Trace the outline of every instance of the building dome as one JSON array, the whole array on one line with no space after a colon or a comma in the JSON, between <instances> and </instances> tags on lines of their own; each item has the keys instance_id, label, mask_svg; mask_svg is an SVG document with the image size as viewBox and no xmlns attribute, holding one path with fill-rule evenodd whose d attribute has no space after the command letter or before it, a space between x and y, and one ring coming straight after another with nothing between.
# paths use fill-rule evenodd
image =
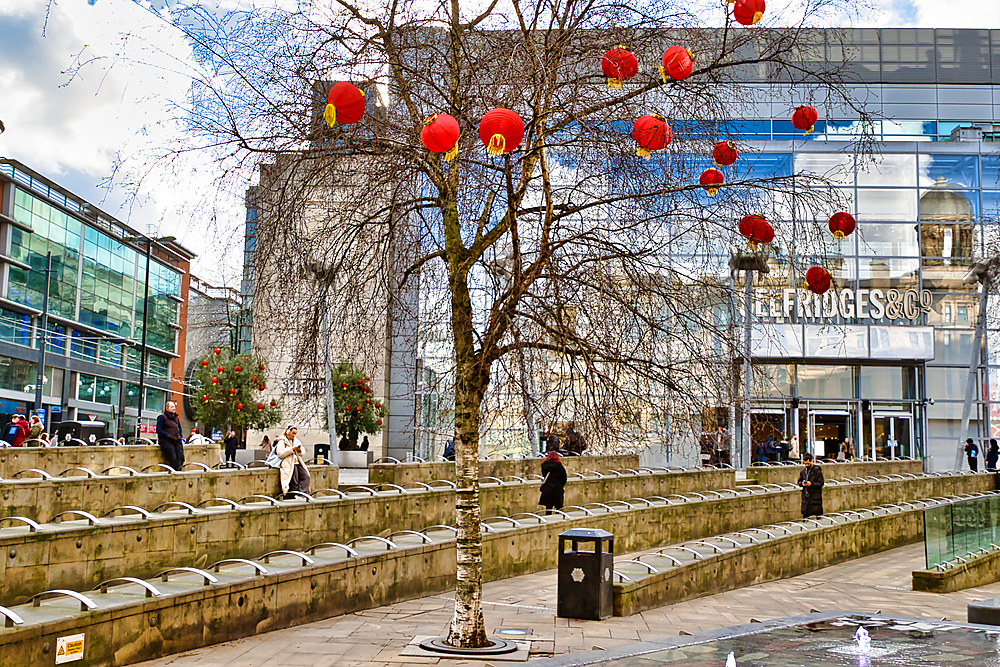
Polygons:
<instances>
[{"instance_id":1,"label":"building dome","mask_svg":"<svg viewBox=\"0 0 1000 667\"><path fill-rule=\"evenodd\" d=\"M946 178L938 177L933 186L920 197L919 208L919 221L934 222L965 222L973 220L972 207L967 197L954 189L960 186L946 182Z\"/></svg>"}]
</instances>

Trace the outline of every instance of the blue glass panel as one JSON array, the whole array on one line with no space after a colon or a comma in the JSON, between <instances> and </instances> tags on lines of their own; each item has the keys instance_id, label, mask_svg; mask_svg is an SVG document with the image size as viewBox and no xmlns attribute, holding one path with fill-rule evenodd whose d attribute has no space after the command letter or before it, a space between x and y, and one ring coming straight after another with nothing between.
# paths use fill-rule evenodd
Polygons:
<instances>
[{"instance_id":1,"label":"blue glass panel","mask_svg":"<svg viewBox=\"0 0 1000 667\"><path fill-rule=\"evenodd\" d=\"M987 188L1000 188L1000 156L996 155L981 155L982 173L982 187Z\"/></svg>"},{"instance_id":2,"label":"blue glass panel","mask_svg":"<svg viewBox=\"0 0 1000 667\"><path fill-rule=\"evenodd\" d=\"M953 187L973 188L979 186L979 168L977 155L941 154L921 154L919 158L918 166L919 184L925 187L936 182Z\"/></svg>"},{"instance_id":3,"label":"blue glass panel","mask_svg":"<svg viewBox=\"0 0 1000 667\"><path fill-rule=\"evenodd\" d=\"M740 179L757 179L772 178L778 176L790 176L792 172L792 159L791 154L781 153L763 153L759 154L744 154L736 166L743 166L737 171Z\"/></svg>"}]
</instances>

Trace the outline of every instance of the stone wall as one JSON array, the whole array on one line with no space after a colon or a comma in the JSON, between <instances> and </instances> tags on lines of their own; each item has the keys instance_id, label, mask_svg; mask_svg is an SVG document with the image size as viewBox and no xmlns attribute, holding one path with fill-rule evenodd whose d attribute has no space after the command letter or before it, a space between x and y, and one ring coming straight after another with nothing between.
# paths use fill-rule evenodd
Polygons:
<instances>
[{"instance_id":1,"label":"stone wall","mask_svg":"<svg viewBox=\"0 0 1000 667\"><path fill-rule=\"evenodd\" d=\"M369 466L368 476L371 484L393 483L402 486L416 482L426 483L440 479L454 480L456 476L454 462L442 462L420 463L380 463ZM568 473L578 472L619 470L624 472L628 469L636 470L640 466L638 454L590 456L566 456L561 459ZM485 477L493 477L504 479L540 474L541 458L528 458L526 459L492 459L480 461L480 476ZM735 472L731 470L727 472L735 481ZM727 486L735 482L728 482Z\"/></svg>"},{"instance_id":2,"label":"stone wall","mask_svg":"<svg viewBox=\"0 0 1000 667\"><path fill-rule=\"evenodd\" d=\"M1000 551L992 551L986 554L979 553L977 557L971 557L964 563L958 563L943 571L938 569L924 570L917 570L912 572L912 586L913 590L935 593L947 593L997 582L1000 577Z\"/></svg>"},{"instance_id":3,"label":"stone wall","mask_svg":"<svg viewBox=\"0 0 1000 667\"><path fill-rule=\"evenodd\" d=\"M50 448L44 447L13 447L0 449L0 478L7 480L19 472L30 469L41 469L54 476L73 467L84 467L99 473L114 466L127 466L138 471L152 465L166 462L158 446L138 445L122 446L63 446ZM211 467L219 463L219 445L193 445L184 447L186 463L197 462Z\"/></svg>"},{"instance_id":4,"label":"stone wall","mask_svg":"<svg viewBox=\"0 0 1000 667\"><path fill-rule=\"evenodd\" d=\"M826 479L842 479L866 477L894 474L919 474L923 472L923 466L922 461L896 461L825 463L821 464ZM753 466L747 469L747 478L756 480L759 484L778 483L796 483L803 466Z\"/></svg>"}]
</instances>

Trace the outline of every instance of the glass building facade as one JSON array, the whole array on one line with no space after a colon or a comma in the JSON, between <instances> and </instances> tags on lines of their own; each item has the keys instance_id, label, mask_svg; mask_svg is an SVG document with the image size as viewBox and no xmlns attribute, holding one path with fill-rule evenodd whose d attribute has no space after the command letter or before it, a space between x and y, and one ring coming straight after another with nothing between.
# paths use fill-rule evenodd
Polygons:
<instances>
[{"instance_id":1,"label":"glass building facade","mask_svg":"<svg viewBox=\"0 0 1000 667\"><path fill-rule=\"evenodd\" d=\"M0 420L12 413L46 408L46 423L92 416L108 423L110 432L132 432L138 408L143 326L147 326L144 423L160 412L168 394L182 388L171 384L174 375L183 376L184 329L187 274L193 254L174 242L153 245L149 267L148 316L144 311L146 301L146 248L138 233L14 160L0 160L0 184L3 194L0 223ZM46 341L46 368L42 407L34 405L34 389L40 337ZM49 326L43 337L39 331L45 288L45 266L49 252L52 257L48 304Z\"/></svg>"}]
</instances>

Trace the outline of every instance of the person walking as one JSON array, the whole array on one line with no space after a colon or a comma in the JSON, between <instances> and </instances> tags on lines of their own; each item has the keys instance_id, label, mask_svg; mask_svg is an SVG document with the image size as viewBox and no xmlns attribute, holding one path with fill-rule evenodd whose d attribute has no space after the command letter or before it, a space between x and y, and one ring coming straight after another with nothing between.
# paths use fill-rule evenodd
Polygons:
<instances>
[{"instance_id":1,"label":"person walking","mask_svg":"<svg viewBox=\"0 0 1000 667\"><path fill-rule=\"evenodd\" d=\"M167 401L164 407L164 411L156 420L156 433L159 445L168 465L175 470L180 470L185 461L182 439L182 430L179 418L177 414L177 405L175 401Z\"/></svg>"},{"instance_id":2,"label":"person walking","mask_svg":"<svg viewBox=\"0 0 1000 667\"><path fill-rule=\"evenodd\" d=\"M540 490L541 491L539 504L545 507L547 515L552 513L552 509L562 509L564 499L564 488L567 481L567 474L557 450L549 450L541 466L541 471L544 478Z\"/></svg>"},{"instance_id":3,"label":"person walking","mask_svg":"<svg viewBox=\"0 0 1000 667\"><path fill-rule=\"evenodd\" d=\"M996 472L997 468L998 458L1000 458L1000 447L998 447L997 439L990 439L989 447L986 456L986 470L990 472Z\"/></svg>"},{"instance_id":4,"label":"person walking","mask_svg":"<svg viewBox=\"0 0 1000 667\"><path fill-rule=\"evenodd\" d=\"M801 495L801 511L804 519L810 516L818 516L823 514L822 488L825 482L821 467L813 463L813 455L807 452L802 455L804 467L799 476L798 485L802 488Z\"/></svg>"},{"instance_id":5,"label":"person walking","mask_svg":"<svg viewBox=\"0 0 1000 667\"><path fill-rule=\"evenodd\" d=\"M29 422L29 428L27 436L27 440L41 440L44 433L44 427L40 418L36 415L31 415ZM34 446L39 446L38 443L33 443Z\"/></svg>"},{"instance_id":6,"label":"person walking","mask_svg":"<svg viewBox=\"0 0 1000 667\"><path fill-rule=\"evenodd\" d=\"M800 457L799 440L798 434L792 434L789 445L789 458L797 461Z\"/></svg>"},{"instance_id":7,"label":"person walking","mask_svg":"<svg viewBox=\"0 0 1000 667\"><path fill-rule=\"evenodd\" d=\"M310 486L310 475L302 457L304 449L302 444L297 438L297 426L288 426L281 437L275 441L275 452L280 460L279 471L279 478L283 494L293 491L308 493Z\"/></svg>"},{"instance_id":8,"label":"person walking","mask_svg":"<svg viewBox=\"0 0 1000 667\"><path fill-rule=\"evenodd\" d=\"M269 436L265 434L260 444L260 449L265 453L265 458L271 453L272 447Z\"/></svg>"},{"instance_id":9,"label":"person walking","mask_svg":"<svg viewBox=\"0 0 1000 667\"><path fill-rule=\"evenodd\" d=\"M236 462L236 452L239 444L239 440L234 430L230 429L224 441L225 449L225 461L226 465Z\"/></svg>"},{"instance_id":10,"label":"person walking","mask_svg":"<svg viewBox=\"0 0 1000 667\"><path fill-rule=\"evenodd\" d=\"M972 438L967 438L964 450L967 456L968 463L970 468L973 472L978 472L978 462L979 448Z\"/></svg>"}]
</instances>

